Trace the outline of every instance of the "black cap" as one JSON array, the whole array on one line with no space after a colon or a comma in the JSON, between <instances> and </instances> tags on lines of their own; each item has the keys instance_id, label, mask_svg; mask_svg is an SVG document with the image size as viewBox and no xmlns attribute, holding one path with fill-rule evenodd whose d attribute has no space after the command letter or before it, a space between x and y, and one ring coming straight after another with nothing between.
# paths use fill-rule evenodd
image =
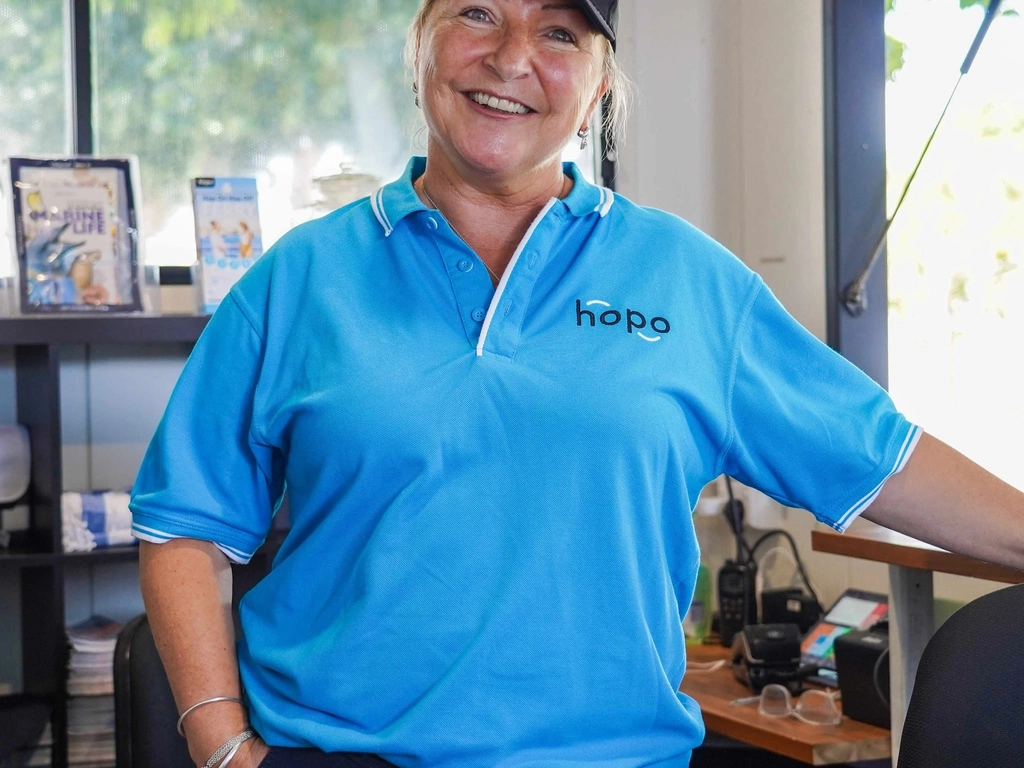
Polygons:
<instances>
[{"instance_id":1,"label":"black cap","mask_svg":"<svg viewBox=\"0 0 1024 768\"><path fill-rule=\"evenodd\" d=\"M618 0L580 0L581 8L595 26L612 44L613 50L616 45L616 32L618 12Z\"/></svg>"}]
</instances>

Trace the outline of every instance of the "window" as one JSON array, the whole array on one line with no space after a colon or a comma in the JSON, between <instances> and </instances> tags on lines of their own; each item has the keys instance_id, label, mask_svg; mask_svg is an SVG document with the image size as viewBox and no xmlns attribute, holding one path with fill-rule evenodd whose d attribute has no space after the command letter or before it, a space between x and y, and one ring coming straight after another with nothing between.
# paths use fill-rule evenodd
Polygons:
<instances>
[{"instance_id":1,"label":"window","mask_svg":"<svg viewBox=\"0 0 1024 768\"><path fill-rule=\"evenodd\" d=\"M0 154L69 151L68 124L64 55L70 44L63 19L69 8L88 8L91 32L84 44L92 76L86 110L93 153L106 155L133 154L140 158L144 253L147 264L190 264L196 257L189 179L197 176L240 175L257 178L264 243L267 247L292 226L367 194L399 175L413 151L423 153L423 135L402 57L406 31L420 0L284 3L273 0L16 0L12 5L0 0L0 41L6 54L0 73ZM572 142L565 158L577 161L589 179L599 175L594 142L585 154ZM0 276L11 274L8 258L0 261Z\"/></svg>"},{"instance_id":2,"label":"window","mask_svg":"<svg viewBox=\"0 0 1024 768\"><path fill-rule=\"evenodd\" d=\"M868 308L856 318L842 308L842 290L861 270L957 80L961 64L982 21L987 0L874 0L857 3L826 0L829 269L829 338L832 345L889 388L898 406L920 425L1018 488L1024 487L1024 398L1020 386L1024 366L1019 355L1024 335L1024 97L1016 74L1024 70L1024 1L1005 0L970 71L963 81L887 239L887 252L868 284Z\"/></svg>"},{"instance_id":3,"label":"window","mask_svg":"<svg viewBox=\"0 0 1024 768\"><path fill-rule=\"evenodd\" d=\"M1024 489L1024 361L1020 358L1024 343L1024 91L1019 87L1024 57L1024 1L1005 0L969 73L965 76L888 237L888 362L890 391L898 406L915 422L1015 486ZM886 147L890 214L958 76L960 66L984 17L984 3L969 4L952 0L896 0L885 21L894 72L886 85Z\"/></svg>"},{"instance_id":4,"label":"window","mask_svg":"<svg viewBox=\"0 0 1024 768\"><path fill-rule=\"evenodd\" d=\"M319 196L327 191L341 204L370 193L400 173L411 151L417 113L402 59L406 28L419 4L417 0L294 4L261 0L204 2L192 0L148 0L144 2L96 3L92 18L95 92L95 151L100 154L135 153L140 159L148 263L192 263L195 249L189 179L196 176L249 175L257 177L264 241L268 246L293 225L323 212ZM328 189L313 179L339 175L343 166L361 174Z\"/></svg>"},{"instance_id":5,"label":"window","mask_svg":"<svg viewBox=\"0 0 1024 768\"><path fill-rule=\"evenodd\" d=\"M0 156L27 153L63 153L69 151L70 143L66 98L65 25L65 0L0 0L0 51L4 52L0 66ZM4 199L0 217L0 280L12 274L8 229L9 221L8 201Z\"/></svg>"}]
</instances>

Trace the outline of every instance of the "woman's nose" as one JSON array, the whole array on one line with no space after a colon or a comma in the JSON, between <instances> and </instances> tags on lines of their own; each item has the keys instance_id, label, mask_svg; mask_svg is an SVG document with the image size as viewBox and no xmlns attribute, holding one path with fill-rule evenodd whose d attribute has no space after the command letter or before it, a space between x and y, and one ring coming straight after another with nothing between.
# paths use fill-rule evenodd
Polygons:
<instances>
[{"instance_id":1,"label":"woman's nose","mask_svg":"<svg viewBox=\"0 0 1024 768\"><path fill-rule=\"evenodd\" d=\"M488 58L488 66L505 82L511 81L530 73L532 50L529 35L514 29L508 29L503 31L497 41L495 49Z\"/></svg>"}]
</instances>

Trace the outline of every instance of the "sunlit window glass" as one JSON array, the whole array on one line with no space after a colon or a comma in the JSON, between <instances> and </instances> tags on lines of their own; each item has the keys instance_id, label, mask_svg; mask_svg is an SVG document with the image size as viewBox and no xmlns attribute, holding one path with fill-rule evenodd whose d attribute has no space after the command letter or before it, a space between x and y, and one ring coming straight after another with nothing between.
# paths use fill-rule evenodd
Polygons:
<instances>
[{"instance_id":1,"label":"sunlit window glass","mask_svg":"<svg viewBox=\"0 0 1024 768\"><path fill-rule=\"evenodd\" d=\"M401 173L411 152L424 152L424 136L402 57L405 32L419 4L417 0L284 3L273 0L103 0L94 4L92 15L96 98L95 121L97 154L131 153L140 156L146 256L148 264L189 264L196 258L189 179L198 176L255 176L258 184L264 243L267 247L291 227L365 195ZM567 150L593 178L594 154Z\"/></svg>"},{"instance_id":2,"label":"sunlit window glass","mask_svg":"<svg viewBox=\"0 0 1024 768\"><path fill-rule=\"evenodd\" d=\"M141 163L147 259L150 263L188 264L196 257L188 179L198 176L254 176L258 180L264 243L269 245L294 224L315 216L354 193L358 197L401 171L412 148L416 111L401 56L405 30L418 4L415 0L284 3L273 0L107 0L94 4L93 19L96 101L96 152L138 154Z\"/></svg>"},{"instance_id":3,"label":"sunlit window glass","mask_svg":"<svg viewBox=\"0 0 1024 768\"><path fill-rule=\"evenodd\" d=\"M67 0L9 0L0 4L0 156L46 153L60 154L66 152L69 146L65 82L65 42L64 9ZM11 275L13 270L7 230L9 223L9 200L4 200L0 210L0 279Z\"/></svg>"},{"instance_id":4,"label":"sunlit window glass","mask_svg":"<svg viewBox=\"0 0 1024 768\"><path fill-rule=\"evenodd\" d=\"M965 77L888 238L889 294L889 380L894 399L910 418L1007 481L1024 490L1024 361L1020 352L1024 349L1024 92L1020 81L1024 60L1024 1L1005 1L969 74ZM886 90L888 178L890 213L958 77L959 69L983 18L985 2L966 0L895 0L886 20L891 78Z\"/></svg>"}]
</instances>

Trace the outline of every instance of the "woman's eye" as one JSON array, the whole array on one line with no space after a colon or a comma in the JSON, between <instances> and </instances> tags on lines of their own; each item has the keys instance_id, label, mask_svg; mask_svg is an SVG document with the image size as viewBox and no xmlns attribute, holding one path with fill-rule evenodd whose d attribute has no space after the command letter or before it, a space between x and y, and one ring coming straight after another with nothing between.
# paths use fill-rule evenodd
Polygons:
<instances>
[{"instance_id":1,"label":"woman's eye","mask_svg":"<svg viewBox=\"0 0 1024 768\"><path fill-rule=\"evenodd\" d=\"M559 28L551 31L550 36L560 42L571 43L575 43L575 37L567 30Z\"/></svg>"},{"instance_id":2,"label":"woman's eye","mask_svg":"<svg viewBox=\"0 0 1024 768\"><path fill-rule=\"evenodd\" d=\"M470 8L463 12L463 16L472 20L484 22L488 20L488 16L487 12L479 8Z\"/></svg>"}]
</instances>

